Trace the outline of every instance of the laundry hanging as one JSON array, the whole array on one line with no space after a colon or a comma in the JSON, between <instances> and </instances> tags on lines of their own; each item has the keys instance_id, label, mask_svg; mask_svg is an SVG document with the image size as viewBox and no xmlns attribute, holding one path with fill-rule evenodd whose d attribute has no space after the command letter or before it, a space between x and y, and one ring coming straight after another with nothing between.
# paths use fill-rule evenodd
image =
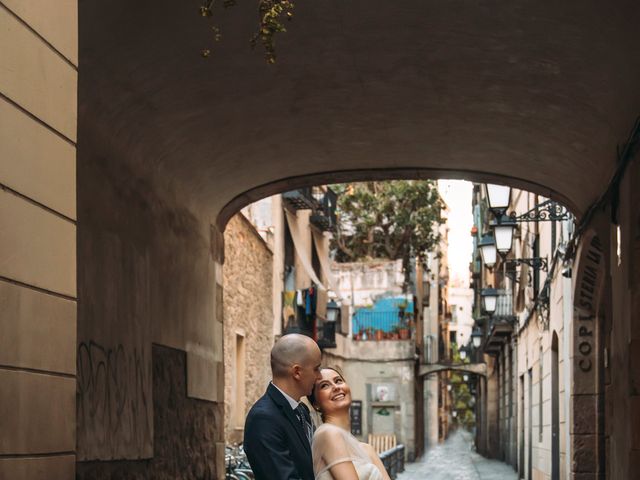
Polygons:
<instances>
[{"instance_id":1,"label":"laundry hanging","mask_svg":"<svg viewBox=\"0 0 640 480\"><path fill-rule=\"evenodd\" d=\"M312 266L311 261L311 252L306 248L303 240L302 233L298 227L297 218L294 214L285 209L285 214L295 249L304 269L309 276L311 280L318 288L327 290L326 288L319 279Z\"/></svg>"},{"instance_id":2,"label":"laundry hanging","mask_svg":"<svg viewBox=\"0 0 640 480\"><path fill-rule=\"evenodd\" d=\"M326 279L327 288L338 294L338 290L331 270L329 255L329 244L328 240L323 233L312 229L312 235L318 258L324 279Z\"/></svg>"}]
</instances>

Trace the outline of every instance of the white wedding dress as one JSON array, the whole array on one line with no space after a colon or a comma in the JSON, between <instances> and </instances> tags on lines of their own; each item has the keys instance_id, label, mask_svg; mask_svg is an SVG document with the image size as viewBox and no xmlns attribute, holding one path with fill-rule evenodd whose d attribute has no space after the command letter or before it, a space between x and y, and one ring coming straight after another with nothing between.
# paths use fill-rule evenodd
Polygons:
<instances>
[{"instance_id":1,"label":"white wedding dress","mask_svg":"<svg viewBox=\"0 0 640 480\"><path fill-rule=\"evenodd\" d=\"M357 472L359 480L384 480L384 477L376 465L372 463L371 459L355 437L345 430L332 424L325 423L318 427L313 437L312 450L315 480L333 480L333 476L329 470L334 465L348 461L352 462Z\"/></svg>"}]
</instances>

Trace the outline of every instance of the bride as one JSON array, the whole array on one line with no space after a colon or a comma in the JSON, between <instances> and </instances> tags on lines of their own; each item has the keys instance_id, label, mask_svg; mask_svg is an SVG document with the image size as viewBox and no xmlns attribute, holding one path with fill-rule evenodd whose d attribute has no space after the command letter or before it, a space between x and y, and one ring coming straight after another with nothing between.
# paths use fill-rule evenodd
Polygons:
<instances>
[{"instance_id":1,"label":"bride","mask_svg":"<svg viewBox=\"0 0 640 480\"><path fill-rule=\"evenodd\" d=\"M315 382L312 394L308 398L315 409L320 412L324 423L317 429L313 437L312 450L314 472L316 480L391 480L375 450L368 444L359 442L350 432L350 425L349 408L351 404L351 395L350 390L341 373L331 368L322 368L321 373L321 379Z\"/></svg>"}]
</instances>

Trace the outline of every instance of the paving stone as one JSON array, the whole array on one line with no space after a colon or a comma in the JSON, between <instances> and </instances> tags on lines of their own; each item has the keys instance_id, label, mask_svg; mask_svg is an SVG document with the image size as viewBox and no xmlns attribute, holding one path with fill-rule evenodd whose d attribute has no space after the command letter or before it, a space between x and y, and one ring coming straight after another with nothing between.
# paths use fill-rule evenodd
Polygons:
<instances>
[{"instance_id":1,"label":"paving stone","mask_svg":"<svg viewBox=\"0 0 640 480\"><path fill-rule=\"evenodd\" d=\"M422 458L415 462L406 464L405 472L398 475L398 480L516 480L517 475L511 466L499 461L485 458L475 452L472 435L465 431L459 431L452 434L447 441L429 450Z\"/></svg>"}]
</instances>

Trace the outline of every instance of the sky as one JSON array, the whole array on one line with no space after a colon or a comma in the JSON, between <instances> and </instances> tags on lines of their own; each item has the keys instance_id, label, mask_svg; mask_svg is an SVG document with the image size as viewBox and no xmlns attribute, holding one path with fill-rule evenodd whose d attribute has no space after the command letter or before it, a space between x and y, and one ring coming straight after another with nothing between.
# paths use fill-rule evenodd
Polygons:
<instances>
[{"instance_id":1,"label":"sky","mask_svg":"<svg viewBox=\"0 0 640 480\"><path fill-rule=\"evenodd\" d=\"M459 180L438 180L438 187L440 194L448 206L447 214L449 231L448 238L448 260L450 272L451 285L469 286L469 265L471 258L473 246L471 234L473 223L472 207L471 203L473 186L471 182Z\"/></svg>"}]
</instances>

